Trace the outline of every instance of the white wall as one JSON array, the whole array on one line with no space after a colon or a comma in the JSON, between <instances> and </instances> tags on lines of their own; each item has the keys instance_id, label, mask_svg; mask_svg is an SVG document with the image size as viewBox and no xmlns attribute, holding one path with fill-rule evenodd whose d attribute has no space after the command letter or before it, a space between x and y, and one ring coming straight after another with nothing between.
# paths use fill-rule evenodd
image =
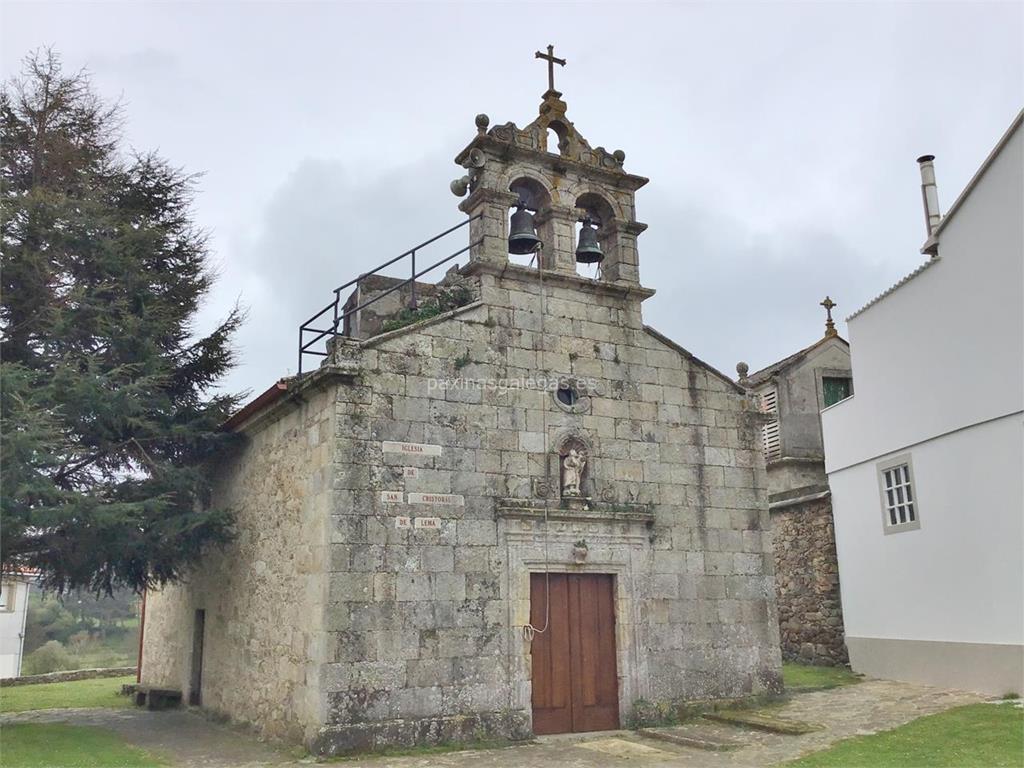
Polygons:
<instances>
[{"instance_id":1,"label":"white wall","mask_svg":"<svg viewBox=\"0 0 1024 768\"><path fill-rule=\"evenodd\" d=\"M1021 643L1024 639L1024 572L1021 550L1024 534L1021 500L1024 496L1023 419L1018 415L970 428L910 449L920 529L884 534L876 462L870 462L830 475L845 627L848 636L982 643Z\"/></svg>"},{"instance_id":2,"label":"white wall","mask_svg":"<svg viewBox=\"0 0 1024 768\"><path fill-rule=\"evenodd\" d=\"M3 589L5 596L5 604L9 606L13 594L13 610L0 610L0 679L19 675L22 648L24 623L27 609L29 584L22 582L10 583L4 582ZM9 588L12 594L6 594Z\"/></svg>"},{"instance_id":3,"label":"white wall","mask_svg":"<svg viewBox=\"0 0 1024 768\"><path fill-rule=\"evenodd\" d=\"M1024 147L1024 133L1019 124L939 234L939 259L848 322L855 396L821 412L827 471L832 495L845 627L854 667L874 674L998 692L1020 689L1021 648L1024 638ZM878 463L900 454L910 454L920 529L884 533L878 474Z\"/></svg>"},{"instance_id":4,"label":"white wall","mask_svg":"<svg viewBox=\"0 0 1024 768\"><path fill-rule=\"evenodd\" d=\"M848 322L855 396L822 412L822 420L826 441L826 471L831 472L961 427L1024 410L1024 213L1022 182L1024 132L1019 128L940 235L939 261Z\"/></svg>"}]
</instances>

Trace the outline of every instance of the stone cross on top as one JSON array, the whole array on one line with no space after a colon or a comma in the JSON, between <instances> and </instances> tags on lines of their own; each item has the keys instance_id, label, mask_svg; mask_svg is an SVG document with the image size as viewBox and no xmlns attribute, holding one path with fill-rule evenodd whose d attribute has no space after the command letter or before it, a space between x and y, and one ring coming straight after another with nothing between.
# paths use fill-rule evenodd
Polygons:
<instances>
[{"instance_id":1,"label":"stone cross on top","mask_svg":"<svg viewBox=\"0 0 1024 768\"><path fill-rule=\"evenodd\" d=\"M837 333L831 312L834 307L838 306L838 304L832 301L830 297L826 296L824 300L820 302L820 306L824 307L827 313L827 317L825 334L825 338L839 335Z\"/></svg>"},{"instance_id":2,"label":"stone cross on top","mask_svg":"<svg viewBox=\"0 0 1024 768\"><path fill-rule=\"evenodd\" d=\"M548 91L555 91L554 82L554 65L558 64L562 66L566 66L567 60L555 57L553 53L553 45L547 45L547 54L537 51L534 58L545 59L548 63Z\"/></svg>"}]
</instances>

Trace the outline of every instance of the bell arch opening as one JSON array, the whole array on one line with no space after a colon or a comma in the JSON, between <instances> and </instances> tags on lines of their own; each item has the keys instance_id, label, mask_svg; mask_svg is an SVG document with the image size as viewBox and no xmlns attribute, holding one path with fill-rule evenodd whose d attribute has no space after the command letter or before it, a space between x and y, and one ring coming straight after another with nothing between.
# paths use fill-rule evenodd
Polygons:
<instances>
[{"instance_id":1,"label":"bell arch opening","mask_svg":"<svg viewBox=\"0 0 1024 768\"><path fill-rule=\"evenodd\" d=\"M582 261L580 251L581 247L585 247L588 241L588 237L582 233L587 226L582 219L576 222L574 229L574 237L576 262L575 263L577 275L591 279L599 279L601 275L601 265L600 260L586 261ZM594 229L592 224L589 229ZM588 258L595 258L593 255Z\"/></svg>"},{"instance_id":2,"label":"bell arch opening","mask_svg":"<svg viewBox=\"0 0 1024 768\"><path fill-rule=\"evenodd\" d=\"M599 228L599 229L610 223L615 217L614 210L610 202L599 194L594 192L586 192L578 196L575 202L575 207L580 210L581 214L588 214Z\"/></svg>"},{"instance_id":3,"label":"bell arch opening","mask_svg":"<svg viewBox=\"0 0 1024 768\"><path fill-rule=\"evenodd\" d=\"M602 277L601 265L606 251L605 243L607 227L614 218L614 211L610 203L599 194L592 192L585 192L578 197L575 204L579 219L575 226L575 240L576 272L581 276L596 280Z\"/></svg>"},{"instance_id":4,"label":"bell arch opening","mask_svg":"<svg viewBox=\"0 0 1024 768\"><path fill-rule=\"evenodd\" d=\"M568 148L568 140L569 132L567 127L562 123L554 119L548 124L546 132L546 152L561 155L565 153Z\"/></svg>"},{"instance_id":5,"label":"bell arch opening","mask_svg":"<svg viewBox=\"0 0 1024 768\"><path fill-rule=\"evenodd\" d=\"M549 209L551 202L551 197L546 187L535 179L524 176L511 181L508 189L518 197L518 204L510 208L509 231L509 262L528 266L535 260L537 252L537 244L542 243L541 252L551 252L551 243L544 242L534 217L537 213Z\"/></svg>"}]
</instances>

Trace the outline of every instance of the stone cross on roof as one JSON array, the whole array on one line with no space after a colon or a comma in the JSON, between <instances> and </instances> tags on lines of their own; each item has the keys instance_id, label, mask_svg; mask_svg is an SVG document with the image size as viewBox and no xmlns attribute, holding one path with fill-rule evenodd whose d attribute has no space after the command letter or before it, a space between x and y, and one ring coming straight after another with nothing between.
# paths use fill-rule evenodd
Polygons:
<instances>
[{"instance_id":1,"label":"stone cross on roof","mask_svg":"<svg viewBox=\"0 0 1024 768\"><path fill-rule=\"evenodd\" d=\"M565 59L558 58L553 55L553 45L547 45L547 54L537 51L534 58L545 59L548 63L548 91L555 91L554 82L554 64L565 66L567 62Z\"/></svg>"},{"instance_id":2,"label":"stone cross on roof","mask_svg":"<svg viewBox=\"0 0 1024 768\"><path fill-rule=\"evenodd\" d=\"M820 306L824 307L827 313L827 317L825 334L825 338L839 335L837 333L831 312L834 307L838 306L838 304L832 301L830 297L826 296L824 300L820 302Z\"/></svg>"}]
</instances>

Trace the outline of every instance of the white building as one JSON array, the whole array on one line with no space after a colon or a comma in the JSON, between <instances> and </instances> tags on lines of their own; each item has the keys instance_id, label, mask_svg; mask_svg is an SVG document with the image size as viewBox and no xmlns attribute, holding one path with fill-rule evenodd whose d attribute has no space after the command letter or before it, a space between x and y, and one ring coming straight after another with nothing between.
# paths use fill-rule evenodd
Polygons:
<instances>
[{"instance_id":1,"label":"white building","mask_svg":"<svg viewBox=\"0 0 1024 768\"><path fill-rule=\"evenodd\" d=\"M855 395L821 412L826 471L833 499L847 645L853 670L874 676L926 682L999 694L1024 691L1024 456L1022 445L1024 402L1024 137L1021 112L946 215L940 219L930 156L921 160L930 237L923 250L932 257L902 281L848 318Z\"/></svg>"},{"instance_id":2,"label":"white building","mask_svg":"<svg viewBox=\"0 0 1024 768\"><path fill-rule=\"evenodd\" d=\"M1024 692L1024 497L1022 438L1024 402L1024 169L1022 111L945 216L940 219L930 155L920 159L929 235L922 252L932 256L927 262L848 319L855 395L822 411L826 466L832 494L846 638L853 670L874 676L923 682L996 694Z\"/></svg>"},{"instance_id":3,"label":"white building","mask_svg":"<svg viewBox=\"0 0 1024 768\"><path fill-rule=\"evenodd\" d=\"M25 624L27 613L30 584L27 579L14 576L5 575L0 583L0 678L16 677L20 674L22 658Z\"/></svg>"}]
</instances>

